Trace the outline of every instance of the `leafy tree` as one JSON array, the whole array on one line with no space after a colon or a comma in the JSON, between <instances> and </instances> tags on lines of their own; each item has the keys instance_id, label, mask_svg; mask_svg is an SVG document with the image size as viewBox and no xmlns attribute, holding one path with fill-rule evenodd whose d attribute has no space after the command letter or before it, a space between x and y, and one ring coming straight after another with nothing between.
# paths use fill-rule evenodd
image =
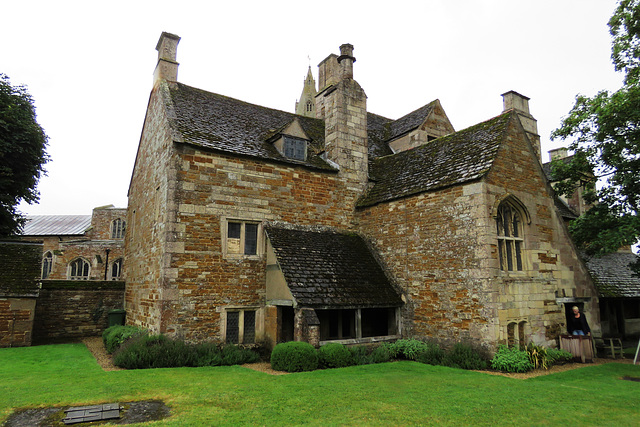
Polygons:
<instances>
[{"instance_id":1,"label":"leafy tree","mask_svg":"<svg viewBox=\"0 0 640 427\"><path fill-rule=\"evenodd\" d=\"M557 160L551 164L555 180L563 180L555 188L560 192L569 196L582 185L586 190L583 194L586 202L593 206L570 224L570 230L577 245L586 251L587 255L601 255L615 251L624 245L632 245L638 243L640 235L640 220L638 216L640 205L640 0L621 0L608 23L612 37L612 60L616 70L624 73L624 85L616 92L602 91L592 98L578 95L574 106L559 128L552 133L552 139L559 138L573 140L569 147L574 153L570 163ZM590 178L591 185L584 185Z\"/></svg>"},{"instance_id":2,"label":"leafy tree","mask_svg":"<svg viewBox=\"0 0 640 427\"><path fill-rule=\"evenodd\" d=\"M43 166L49 160L46 150L48 139L44 131L37 122L33 100L24 86L12 86L8 77L0 72L0 236L5 236L20 230L24 223L24 219L17 210L17 205L23 200L29 203L38 202L39 194L36 187L40 177L45 173Z\"/></svg>"}]
</instances>

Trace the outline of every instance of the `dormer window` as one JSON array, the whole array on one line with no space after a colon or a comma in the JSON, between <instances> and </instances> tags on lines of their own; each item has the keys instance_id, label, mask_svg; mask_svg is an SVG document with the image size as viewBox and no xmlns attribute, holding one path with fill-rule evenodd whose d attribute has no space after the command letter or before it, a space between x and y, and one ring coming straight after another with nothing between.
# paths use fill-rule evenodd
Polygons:
<instances>
[{"instance_id":1,"label":"dormer window","mask_svg":"<svg viewBox=\"0 0 640 427\"><path fill-rule=\"evenodd\" d=\"M286 157L302 161L306 160L306 152L307 142L306 140L285 135L283 138L284 142L283 147L284 154Z\"/></svg>"}]
</instances>

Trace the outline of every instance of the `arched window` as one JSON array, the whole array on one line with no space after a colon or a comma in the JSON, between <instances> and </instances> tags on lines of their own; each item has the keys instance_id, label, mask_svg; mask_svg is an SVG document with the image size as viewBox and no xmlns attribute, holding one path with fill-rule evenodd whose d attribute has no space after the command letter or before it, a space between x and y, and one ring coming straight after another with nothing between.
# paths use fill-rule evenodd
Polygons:
<instances>
[{"instance_id":1,"label":"arched window","mask_svg":"<svg viewBox=\"0 0 640 427\"><path fill-rule=\"evenodd\" d=\"M307 112L312 112L313 110L313 105L311 101L307 101L306 108Z\"/></svg>"},{"instance_id":2,"label":"arched window","mask_svg":"<svg viewBox=\"0 0 640 427\"><path fill-rule=\"evenodd\" d=\"M89 262L81 258L77 258L68 265L68 279L73 280L88 280L89 278L90 266Z\"/></svg>"},{"instance_id":3,"label":"arched window","mask_svg":"<svg viewBox=\"0 0 640 427\"><path fill-rule=\"evenodd\" d=\"M42 265L42 279L47 279L51 273L53 261L53 254L49 251L47 251L44 256L43 258Z\"/></svg>"},{"instance_id":4,"label":"arched window","mask_svg":"<svg viewBox=\"0 0 640 427\"><path fill-rule=\"evenodd\" d=\"M515 320L508 323L507 328L507 346L511 348L524 348L526 345L526 334L525 329L527 324L527 320Z\"/></svg>"},{"instance_id":5,"label":"arched window","mask_svg":"<svg viewBox=\"0 0 640 427\"><path fill-rule=\"evenodd\" d=\"M500 262L500 268L504 271L523 271L523 226L524 224L521 212L512 204L506 201L499 205L496 218L498 245L498 251Z\"/></svg>"},{"instance_id":6,"label":"arched window","mask_svg":"<svg viewBox=\"0 0 640 427\"><path fill-rule=\"evenodd\" d=\"M111 265L111 280L120 280L122 272L123 259L121 258L114 261Z\"/></svg>"},{"instance_id":7,"label":"arched window","mask_svg":"<svg viewBox=\"0 0 640 427\"><path fill-rule=\"evenodd\" d=\"M120 239L124 238L126 226L126 222L119 218L111 222L111 238L114 239Z\"/></svg>"}]
</instances>

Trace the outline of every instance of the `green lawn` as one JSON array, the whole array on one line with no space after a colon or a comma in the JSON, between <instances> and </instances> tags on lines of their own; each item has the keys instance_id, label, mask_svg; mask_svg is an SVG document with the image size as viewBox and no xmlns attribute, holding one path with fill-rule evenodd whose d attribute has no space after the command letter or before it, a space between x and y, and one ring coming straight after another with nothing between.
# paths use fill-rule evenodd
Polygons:
<instances>
[{"instance_id":1,"label":"green lawn","mask_svg":"<svg viewBox=\"0 0 640 427\"><path fill-rule=\"evenodd\" d=\"M640 377L640 366L612 363L523 380L409 362L399 362L277 376L273 376L240 367L183 368L103 372L82 343L24 348L0 349L0 424L15 408L78 405L153 399L163 399L172 409L172 416L153 425L236 425L240 424L279 425L302 424L327 425L404 425L408 424L509 425L525 424L542 425L636 425L640 419L640 382L619 380L624 376Z\"/></svg>"}]
</instances>

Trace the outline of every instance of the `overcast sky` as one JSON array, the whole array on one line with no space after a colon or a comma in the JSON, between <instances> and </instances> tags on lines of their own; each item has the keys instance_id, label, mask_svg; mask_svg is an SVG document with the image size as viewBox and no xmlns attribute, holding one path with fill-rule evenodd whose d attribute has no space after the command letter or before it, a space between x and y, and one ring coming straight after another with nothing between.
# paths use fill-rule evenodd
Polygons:
<instances>
[{"instance_id":1,"label":"overcast sky","mask_svg":"<svg viewBox=\"0 0 640 427\"><path fill-rule=\"evenodd\" d=\"M570 109L577 94L593 95L600 89L616 90L623 77L613 71L610 59L610 39L607 22L617 3L613 0L461 0L383 1L151 1L13 1L2 5L0 72L9 75L12 84L26 84L37 108L38 120L50 138L48 173L40 182L41 201L36 205L20 205L26 214L90 214L93 207L111 204L125 208L130 179L157 58L155 47L162 30L181 36L178 48L179 82L260 105L292 112L310 64L317 80L317 64L344 43L354 44L354 76L368 95L368 110L394 120L437 98L457 131L495 116L502 111L502 93L513 90L530 97L530 111L537 120L545 161L549 160L545 151L562 145L548 138Z\"/></svg>"}]
</instances>

